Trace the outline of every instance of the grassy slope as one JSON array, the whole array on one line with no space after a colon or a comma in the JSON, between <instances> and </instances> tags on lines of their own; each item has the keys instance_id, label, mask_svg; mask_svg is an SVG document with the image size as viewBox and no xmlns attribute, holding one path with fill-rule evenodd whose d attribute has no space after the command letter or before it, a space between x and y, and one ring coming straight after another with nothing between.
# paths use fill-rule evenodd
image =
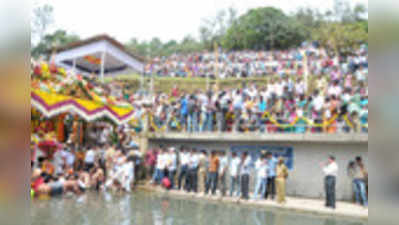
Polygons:
<instances>
[{"instance_id":1,"label":"grassy slope","mask_svg":"<svg viewBox=\"0 0 399 225\"><path fill-rule=\"evenodd\" d=\"M166 77L154 77L154 87L155 91L169 92L172 89L174 85L178 85L181 90L192 91L196 89L200 89L205 90L206 88L207 82L205 78L188 78ZM219 89L230 88L242 87L245 85L253 84L254 83L262 86L268 83L271 78L276 76L271 76L267 77L261 77L239 78L215 79L210 79L210 85L215 85L219 87ZM119 81L124 84L127 89L131 92L138 90L140 87L140 83L142 78L137 74L131 74L129 75L120 75L113 77L109 77L105 78L105 83L110 82L114 80ZM151 79L148 77L144 77L144 87L149 87ZM309 76L310 90L308 91L312 91L314 86L313 81L314 76Z\"/></svg>"}]
</instances>

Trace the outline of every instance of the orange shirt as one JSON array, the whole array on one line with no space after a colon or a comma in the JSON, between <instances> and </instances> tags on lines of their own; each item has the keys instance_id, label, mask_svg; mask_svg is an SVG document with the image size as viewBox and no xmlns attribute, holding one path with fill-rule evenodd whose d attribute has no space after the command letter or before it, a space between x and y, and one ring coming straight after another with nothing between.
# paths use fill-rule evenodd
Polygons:
<instances>
[{"instance_id":1,"label":"orange shirt","mask_svg":"<svg viewBox=\"0 0 399 225\"><path fill-rule=\"evenodd\" d=\"M42 167L42 171L48 173L46 174L52 175L54 174L55 168L53 164L49 163L43 163Z\"/></svg>"},{"instance_id":2,"label":"orange shirt","mask_svg":"<svg viewBox=\"0 0 399 225\"><path fill-rule=\"evenodd\" d=\"M211 156L210 163L209 172L217 172L219 168L219 158L216 156L212 157Z\"/></svg>"}]
</instances>

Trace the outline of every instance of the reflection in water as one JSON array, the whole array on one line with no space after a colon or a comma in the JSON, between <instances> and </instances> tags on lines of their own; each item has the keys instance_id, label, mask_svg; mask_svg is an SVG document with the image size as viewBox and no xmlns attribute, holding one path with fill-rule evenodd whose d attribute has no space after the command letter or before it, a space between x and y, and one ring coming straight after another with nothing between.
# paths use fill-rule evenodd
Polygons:
<instances>
[{"instance_id":1,"label":"reflection in water","mask_svg":"<svg viewBox=\"0 0 399 225\"><path fill-rule=\"evenodd\" d=\"M230 204L211 203L200 200L183 200L173 199L152 194L139 192L132 195L112 195L108 193L91 193L77 198L73 197L69 197L61 199L54 199L47 201L34 201L31 205L31 215L32 225L203 225L224 225L228 224L233 225L311 225L367 225L367 221L345 220L337 218L317 217L275 210L267 211L260 209L234 205Z\"/></svg>"}]
</instances>

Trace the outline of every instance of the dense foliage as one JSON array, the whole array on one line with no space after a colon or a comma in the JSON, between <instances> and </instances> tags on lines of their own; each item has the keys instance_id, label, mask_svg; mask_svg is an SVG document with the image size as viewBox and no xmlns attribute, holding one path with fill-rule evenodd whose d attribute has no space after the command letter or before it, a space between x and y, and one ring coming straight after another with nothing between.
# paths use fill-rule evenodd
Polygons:
<instances>
[{"instance_id":1,"label":"dense foliage","mask_svg":"<svg viewBox=\"0 0 399 225\"><path fill-rule=\"evenodd\" d=\"M267 6L266 8L261 8L253 9L239 18L228 30L227 33L223 39L223 47L226 49L240 50L245 49L261 50L282 49L286 49L298 45L305 40L306 34L302 24L296 22L294 18L286 15L281 10Z\"/></svg>"},{"instance_id":2,"label":"dense foliage","mask_svg":"<svg viewBox=\"0 0 399 225\"><path fill-rule=\"evenodd\" d=\"M44 36L40 43L35 46L35 47L31 49L31 53L32 57L38 57L42 55L49 55L53 49L57 46L63 46L68 44L74 42L78 41L80 39L79 36L75 35L69 34L64 30L56 30L54 33L48 34Z\"/></svg>"}]
</instances>

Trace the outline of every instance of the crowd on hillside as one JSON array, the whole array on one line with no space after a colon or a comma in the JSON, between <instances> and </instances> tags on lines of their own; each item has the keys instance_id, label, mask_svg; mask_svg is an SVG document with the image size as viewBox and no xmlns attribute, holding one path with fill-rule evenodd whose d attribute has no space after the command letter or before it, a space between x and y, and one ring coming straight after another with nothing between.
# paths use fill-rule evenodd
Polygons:
<instances>
[{"instance_id":1,"label":"crowd on hillside","mask_svg":"<svg viewBox=\"0 0 399 225\"><path fill-rule=\"evenodd\" d=\"M146 68L146 74L156 74L160 76L199 77L209 76L214 77L216 70L221 78L228 77L240 77L273 75L267 85L261 85L253 83L245 87L210 91L194 90L189 92L181 91L176 87L169 93L157 93L150 103L154 106L151 110L153 116L151 125L153 130L173 130L194 132L211 131L232 131L243 132L256 131L273 133L278 132L294 132L298 133L311 132L368 132L368 51L367 46L363 46L354 54L344 58L332 57L312 43L304 45L300 48L287 51L258 52L250 51L223 52L219 53L213 52L195 53L187 55L175 54L169 57L157 57ZM307 62L309 77L304 76L304 61Z\"/></svg>"},{"instance_id":2,"label":"crowd on hillside","mask_svg":"<svg viewBox=\"0 0 399 225\"><path fill-rule=\"evenodd\" d=\"M213 131L226 132L266 132L270 133L283 132L293 132L297 133L312 132L326 132L330 133L343 132L368 132L368 89L367 84L348 75L343 79L330 79L326 76L319 75L314 80L315 90L308 94L305 81L301 78L294 79L287 77L273 79L266 85L251 84L243 88L216 90L211 91L197 90L190 92L181 91L176 87L169 93L157 93L152 100L152 128L157 131L162 128L168 131L209 132ZM136 109L140 110L140 106L137 105Z\"/></svg>"},{"instance_id":3,"label":"crowd on hillside","mask_svg":"<svg viewBox=\"0 0 399 225\"><path fill-rule=\"evenodd\" d=\"M153 64L146 66L147 72L163 76L177 74L184 77L189 73L198 76L214 72L213 66L217 57L220 75L243 77L255 74L270 74L268 84L247 83L244 87L226 88L215 87L207 90L182 91L178 85L168 92L156 92L150 99L141 92L131 92L123 82L118 81L102 84L93 75L87 77L64 72L60 75L50 75L58 69L53 66L42 67L32 63L32 86L47 91L119 106L133 106L135 110L135 127L139 132L144 126L143 114L150 113L149 126L152 131L221 132L265 132L269 133L290 132L296 133L315 132L368 132L368 49L363 45L353 56L347 56L345 60L328 56L325 51L313 44L305 44L300 48L287 51L257 52L252 51L221 53L216 57L216 52L185 55L173 55L167 58L156 58ZM303 56L306 55L309 72L309 77L304 76Z\"/></svg>"},{"instance_id":4,"label":"crowd on hillside","mask_svg":"<svg viewBox=\"0 0 399 225\"><path fill-rule=\"evenodd\" d=\"M223 78L233 77L238 78L256 76L278 75L282 76L287 75L303 76L307 70L309 74L316 75L327 74L336 79L347 74L355 74L358 80L364 80L368 69L368 50L367 46L363 46L353 54L345 57L332 56L326 51L315 43L304 43L301 47L288 50L260 51L236 51L226 52L221 50L213 52L206 51L198 53L184 54L175 53L170 56L156 57L145 67L145 73L149 75L180 77L202 77Z\"/></svg>"}]
</instances>

